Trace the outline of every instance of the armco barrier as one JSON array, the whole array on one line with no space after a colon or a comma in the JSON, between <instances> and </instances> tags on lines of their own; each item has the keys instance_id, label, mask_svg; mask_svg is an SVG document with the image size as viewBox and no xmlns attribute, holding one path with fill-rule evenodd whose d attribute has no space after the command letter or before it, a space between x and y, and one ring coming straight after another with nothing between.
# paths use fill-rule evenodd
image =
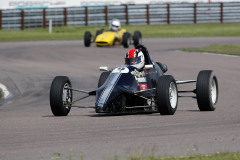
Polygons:
<instances>
[{"instance_id":1,"label":"armco barrier","mask_svg":"<svg viewBox=\"0 0 240 160\"><path fill-rule=\"evenodd\" d=\"M55 8L39 9L13 10L0 10L0 29L6 30L13 29L36 28L47 28L50 18L52 21L54 26L83 26L106 25L113 19L116 18L120 20L122 24L131 25L142 25L161 24L159 25L168 24L190 24L213 23L240 23L240 2L228 3L173 3L169 4L165 3L161 4L133 5L110 6L88 7Z\"/></svg>"}]
</instances>

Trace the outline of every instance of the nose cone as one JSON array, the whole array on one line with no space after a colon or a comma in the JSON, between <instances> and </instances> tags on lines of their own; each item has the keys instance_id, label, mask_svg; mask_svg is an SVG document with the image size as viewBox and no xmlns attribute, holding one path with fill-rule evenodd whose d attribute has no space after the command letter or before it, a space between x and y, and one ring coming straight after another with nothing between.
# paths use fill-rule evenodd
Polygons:
<instances>
[{"instance_id":1,"label":"nose cone","mask_svg":"<svg viewBox=\"0 0 240 160\"><path fill-rule=\"evenodd\" d=\"M111 74L111 77L109 79L108 83L107 83L99 88L96 93L96 112L111 112L109 108L108 108L114 99L120 94L121 94L121 90L119 89L118 85L117 85L120 78L122 74L118 73L116 74Z\"/></svg>"},{"instance_id":2,"label":"nose cone","mask_svg":"<svg viewBox=\"0 0 240 160\"><path fill-rule=\"evenodd\" d=\"M116 67L112 72L109 77L106 81L96 92L96 112L99 113L103 113L103 112L107 113L114 112L113 110L114 107L118 107L118 103L116 106L115 103L119 101L118 99L121 94L133 94L137 89L138 84L137 83L135 78L128 69L126 72L126 66L119 66L121 67ZM134 67L130 68L131 70L135 69ZM115 73L115 69L119 71Z\"/></svg>"},{"instance_id":3,"label":"nose cone","mask_svg":"<svg viewBox=\"0 0 240 160\"><path fill-rule=\"evenodd\" d=\"M115 99L122 93L117 86L106 86L106 88L104 88L101 94L96 102L96 112L99 113L103 113L103 112L107 113L112 112L112 104Z\"/></svg>"},{"instance_id":4,"label":"nose cone","mask_svg":"<svg viewBox=\"0 0 240 160\"><path fill-rule=\"evenodd\" d=\"M104 112L106 109L106 104L104 107L104 104L100 103L96 103L96 113L104 113Z\"/></svg>"},{"instance_id":5,"label":"nose cone","mask_svg":"<svg viewBox=\"0 0 240 160\"><path fill-rule=\"evenodd\" d=\"M98 45L105 46L112 45L113 42L115 37L113 33L111 32L105 32L102 34L98 35L95 41L95 44Z\"/></svg>"}]
</instances>

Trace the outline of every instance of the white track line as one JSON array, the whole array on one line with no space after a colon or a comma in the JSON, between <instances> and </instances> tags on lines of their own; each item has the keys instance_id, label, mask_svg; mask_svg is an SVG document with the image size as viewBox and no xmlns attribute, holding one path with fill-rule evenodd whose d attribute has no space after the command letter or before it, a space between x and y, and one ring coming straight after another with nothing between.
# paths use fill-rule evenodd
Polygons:
<instances>
[{"instance_id":1,"label":"white track line","mask_svg":"<svg viewBox=\"0 0 240 160\"><path fill-rule=\"evenodd\" d=\"M4 85L0 83L0 89L2 90L4 99L6 99L10 94L10 93L5 85Z\"/></svg>"}]
</instances>

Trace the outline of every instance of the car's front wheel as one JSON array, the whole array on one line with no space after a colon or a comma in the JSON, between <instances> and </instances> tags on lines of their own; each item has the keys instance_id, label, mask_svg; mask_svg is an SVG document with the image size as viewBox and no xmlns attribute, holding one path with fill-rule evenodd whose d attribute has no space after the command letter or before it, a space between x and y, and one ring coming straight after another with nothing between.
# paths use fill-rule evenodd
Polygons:
<instances>
[{"instance_id":1,"label":"car's front wheel","mask_svg":"<svg viewBox=\"0 0 240 160\"><path fill-rule=\"evenodd\" d=\"M55 116L67 116L70 111L71 107L72 100L72 96L71 83L68 77L64 76L56 76L53 81L51 85L50 92L50 104L52 112Z\"/></svg>"},{"instance_id":2,"label":"car's front wheel","mask_svg":"<svg viewBox=\"0 0 240 160\"><path fill-rule=\"evenodd\" d=\"M85 47L89 47L91 44L91 38L92 36L90 32L88 31L86 31L84 35L84 43Z\"/></svg>"},{"instance_id":3,"label":"car's front wheel","mask_svg":"<svg viewBox=\"0 0 240 160\"><path fill-rule=\"evenodd\" d=\"M157 83L156 92L156 103L159 111L161 115L172 115L176 112L178 103L178 91L175 79L170 75L164 75L160 77Z\"/></svg>"},{"instance_id":4,"label":"car's front wheel","mask_svg":"<svg viewBox=\"0 0 240 160\"><path fill-rule=\"evenodd\" d=\"M214 74L212 70L202 70L204 71L200 71L197 78L196 88L197 100L198 106L201 112L202 111L213 111L216 109L216 105L218 100L218 83L216 75Z\"/></svg>"}]
</instances>

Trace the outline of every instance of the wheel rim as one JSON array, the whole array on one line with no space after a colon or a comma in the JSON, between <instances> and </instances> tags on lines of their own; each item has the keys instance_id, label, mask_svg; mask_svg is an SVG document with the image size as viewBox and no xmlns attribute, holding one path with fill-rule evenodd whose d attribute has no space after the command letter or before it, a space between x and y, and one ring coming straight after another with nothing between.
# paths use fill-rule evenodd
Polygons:
<instances>
[{"instance_id":1,"label":"wheel rim","mask_svg":"<svg viewBox=\"0 0 240 160\"><path fill-rule=\"evenodd\" d=\"M63 104L67 110L69 110L71 106L72 98L71 90L69 89L70 87L69 83L65 83L63 89L62 100Z\"/></svg>"},{"instance_id":2,"label":"wheel rim","mask_svg":"<svg viewBox=\"0 0 240 160\"><path fill-rule=\"evenodd\" d=\"M177 97L178 99L177 94L177 90L176 86L174 82L172 82L170 83L169 92L169 99L171 106L173 109L176 108L177 102Z\"/></svg>"},{"instance_id":3,"label":"wheel rim","mask_svg":"<svg viewBox=\"0 0 240 160\"><path fill-rule=\"evenodd\" d=\"M215 78L214 77L211 83L211 93L212 103L215 104L217 100L217 83Z\"/></svg>"}]
</instances>

